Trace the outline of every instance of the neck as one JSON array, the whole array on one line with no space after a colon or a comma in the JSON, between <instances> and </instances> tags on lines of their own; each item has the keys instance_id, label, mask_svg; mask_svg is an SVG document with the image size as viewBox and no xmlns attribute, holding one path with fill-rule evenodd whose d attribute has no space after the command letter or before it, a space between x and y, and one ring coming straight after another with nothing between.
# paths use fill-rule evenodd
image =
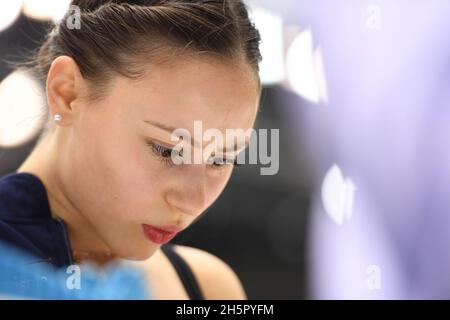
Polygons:
<instances>
[{"instance_id":1,"label":"neck","mask_svg":"<svg viewBox=\"0 0 450 320\"><path fill-rule=\"evenodd\" d=\"M16 172L27 172L36 175L43 183L46 189L52 218L61 218L66 224L71 245L73 258L76 263L80 263L89 261L101 265L103 265L115 259L115 257L110 249L97 233L94 226L87 220L73 202L71 202L65 191L64 185L59 177L57 160L64 157L55 157L55 150L62 150L57 145L56 133L52 133L41 139L39 143L25 161Z\"/></svg>"}]
</instances>

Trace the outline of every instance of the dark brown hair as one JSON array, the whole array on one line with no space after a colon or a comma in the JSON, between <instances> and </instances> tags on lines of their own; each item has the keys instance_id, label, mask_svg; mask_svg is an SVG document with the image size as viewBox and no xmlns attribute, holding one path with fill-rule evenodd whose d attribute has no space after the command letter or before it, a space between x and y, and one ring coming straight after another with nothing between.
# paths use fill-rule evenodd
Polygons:
<instances>
[{"instance_id":1,"label":"dark brown hair","mask_svg":"<svg viewBox=\"0 0 450 320\"><path fill-rule=\"evenodd\" d=\"M49 34L34 59L34 69L42 80L45 80L52 61L60 55L67 55L75 60L83 77L95 83L95 97L99 96L113 74L118 74L131 78L137 78L143 74L142 63L172 56L182 57L181 53L188 54L204 53L233 61L244 59L257 74L262 57L259 50L260 36L258 31L250 20L246 5L240 0L138 0L134 1L106 0L73 0L71 4L80 12L80 28L71 28L67 22L76 11L70 10L57 26Z\"/></svg>"}]
</instances>

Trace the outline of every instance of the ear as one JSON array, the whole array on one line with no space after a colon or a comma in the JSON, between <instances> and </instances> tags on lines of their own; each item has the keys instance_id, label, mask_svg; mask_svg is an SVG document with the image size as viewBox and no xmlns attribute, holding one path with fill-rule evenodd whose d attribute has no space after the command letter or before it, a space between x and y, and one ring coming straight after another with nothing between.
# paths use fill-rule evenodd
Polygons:
<instances>
[{"instance_id":1,"label":"ear","mask_svg":"<svg viewBox=\"0 0 450 320\"><path fill-rule=\"evenodd\" d=\"M47 100L52 118L57 114L61 115L62 119L58 124L63 126L71 124L73 120L76 109L74 107L74 101L80 96L83 79L76 62L71 57L65 56L58 56L52 63L48 73L46 87Z\"/></svg>"}]
</instances>

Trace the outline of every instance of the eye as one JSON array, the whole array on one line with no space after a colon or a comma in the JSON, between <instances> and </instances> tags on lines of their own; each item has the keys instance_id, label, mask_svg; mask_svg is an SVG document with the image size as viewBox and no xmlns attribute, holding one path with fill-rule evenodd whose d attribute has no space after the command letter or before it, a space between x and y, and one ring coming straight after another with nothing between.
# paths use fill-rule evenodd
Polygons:
<instances>
[{"instance_id":1,"label":"eye","mask_svg":"<svg viewBox=\"0 0 450 320\"><path fill-rule=\"evenodd\" d=\"M227 165L240 166L240 165L237 160L237 158L228 158L217 157L213 158L210 158L208 162L212 167L217 168L221 168Z\"/></svg>"},{"instance_id":2,"label":"eye","mask_svg":"<svg viewBox=\"0 0 450 320\"><path fill-rule=\"evenodd\" d=\"M146 143L150 148L153 154L159 159L164 162L168 164L172 162L171 159L172 152L178 152L174 150L174 149L163 146L155 142L151 141L147 141L147 143Z\"/></svg>"}]
</instances>

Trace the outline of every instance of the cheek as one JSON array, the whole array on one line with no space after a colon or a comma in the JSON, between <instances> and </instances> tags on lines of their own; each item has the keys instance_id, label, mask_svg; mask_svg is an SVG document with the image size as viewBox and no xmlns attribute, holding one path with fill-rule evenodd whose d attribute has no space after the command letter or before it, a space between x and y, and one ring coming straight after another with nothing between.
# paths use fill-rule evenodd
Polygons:
<instances>
[{"instance_id":1,"label":"cheek","mask_svg":"<svg viewBox=\"0 0 450 320\"><path fill-rule=\"evenodd\" d=\"M150 210L154 207L160 206L162 201L161 190L165 180L159 163L152 159L144 143L138 143L141 141L135 137L128 139L124 137L118 138L122 148L114 148L106 152L105 166L106 174L109 178L107 182L114 197L113 201L116 207L129 217L135 216L142 217L148 215Z\"/></svg>"},{"instance_id":2,"label":"cheek","mask_svg":"<svg viewBox=\"0 0 450 320\"><path fill-rule=\"evenodd\" d=\"M81 185L74 192L83 198L83 203L88 204L99 212L103 212L105 216L113 217L122 220L128 220L142 217L148 214L151 208L161 200L160 190L163 181L159 163L152 159L150 154L145 145L134 133L111 121L108 127L97 128L83 131L83 135L79 137L75 144L79 147L75 151L77 156L74 158L73 179L77 179Z\"/></svg>"},{"instance_id":3,"label":"cheek","mask_svg":"<svg viewBox=\"0 0 450 320\"><path fill-rule=\"evenodd\" d=\"M210 180L208 187L208 197L207 201L209 207L214 201L218 200L217 199L223 191L227 184L231 176L232 170L228 169L220 175L215 177Z\"/></svg>"}]
</instances>

